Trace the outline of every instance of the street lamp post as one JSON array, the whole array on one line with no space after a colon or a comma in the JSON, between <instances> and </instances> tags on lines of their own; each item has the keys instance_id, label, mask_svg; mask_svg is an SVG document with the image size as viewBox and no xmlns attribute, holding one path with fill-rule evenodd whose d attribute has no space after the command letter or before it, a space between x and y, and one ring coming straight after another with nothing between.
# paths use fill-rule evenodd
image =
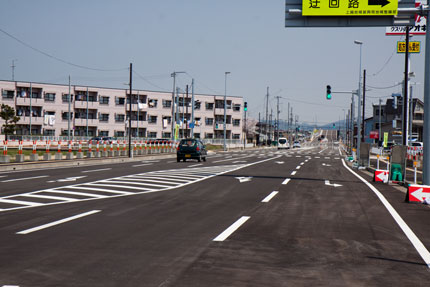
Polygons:
<instances>
[{"instance_id":1,"label":"street lamp post","mask_svg":"<svg viewBox=\"0 0 430 287\"><path fill-rule=\"evenodd\" d=\"M358 136L357 141L357 149L358 165L360 165L360 154L361 134L361 79L362 59L362 46L363 42L356 40L355 39L354 43L359 45L360 47L360 55L359 74L358 93L358 101L357 126L357 131L358 129L357 136Z\"/></svg>"},{"instance_id":2,"label":"street lamp post","mask_svg":"<svg viewBox=\"0 0 430 287\"><path fill-rule=\"evenodd\" d=\"M227 150L226 143L226 106L227 102L226 98L227 94L227 75L231 73L229 72L225 72L225 86L224 103L224 122L223 126L224 132L223 137L224 135L224 141L223 148L225 152Z\"/></svg>"},{"instance_id":3,"label":"street lamp post","mask_svg":"<svg viewBox=\"0 0 430 287\"><path fill-rule=\"evenodd\" d=\"M172 78L173 76L173 81L172 100L172 105L171 103L172 108L171 127L171 137L172 141L175 140L174 134L174 130L176 126L176 119L174 123L175 113L175 104L176 80L176 75L182 73L187 73L184 71L176 72L174 71L171 75Z\"/></svg>"}]
</instances>

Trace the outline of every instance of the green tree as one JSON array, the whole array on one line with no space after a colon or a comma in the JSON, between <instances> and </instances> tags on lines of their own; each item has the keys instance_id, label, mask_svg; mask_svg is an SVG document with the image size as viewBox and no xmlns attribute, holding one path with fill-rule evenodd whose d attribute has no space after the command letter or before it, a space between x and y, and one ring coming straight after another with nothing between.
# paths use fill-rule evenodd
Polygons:
<instances>
[{"instance_id":1,"label":"green tree","mask_svg":"<svg viewBox=\"0 0 430 287\"><path fill-rule=\"evenodd\" d=\"M8 134L13 134L16 129L16 124L20 119L20 117L15 115L15 111L14 108L8 105L2 104L0 114L0 118L4 120L5 122L3 125L3 132L5 136L6 141L8 138Z\"/></svg>"}]
</instances>

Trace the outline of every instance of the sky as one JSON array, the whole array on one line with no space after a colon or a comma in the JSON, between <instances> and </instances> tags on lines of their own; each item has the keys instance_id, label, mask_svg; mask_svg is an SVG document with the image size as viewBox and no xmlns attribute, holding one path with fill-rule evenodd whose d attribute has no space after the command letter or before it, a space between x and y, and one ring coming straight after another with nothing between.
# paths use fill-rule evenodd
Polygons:
<instances>
[{"instance_id":1,"label":"sky","mask_svg":"<svg viewBox=\"0 0 430 287\"><path fill-rule=\"evenodd\" d=\"M385 27L359 28L285 28L285 0L279 0L121 0L70 0L2 0L0 12L0 80L12 80L12 61L15 60L15 80L48 83L67 84L70 74L72 85L120 88L127 89L129 78L128 64L133 63L133 88L157 91L171 91L174 84L170 74L174 71L187 71L177 76L177 84L182 89L195 78L195 93L224 95L226 89L228 95L243 97L248 104L248 117L256 119L265 117L265 95L269 86L269 111L276 115L276 97L280 97L280 119L286 120L288 103L300 122L326 124L343 119L350 106L351 94L333 94L332 101L325 100L326 85L330 85L333 91L351 91L358 88L360 49L353 40L362 40L362 68L367 71L366 118L372 115L372 104L377 104L380 97L384 101L394 93L400 93L404 71L405 55L396 53L396 44L403 36L385 36ZM411 69L414 73L413 96L422 99L424 87L424 53L411 55ZM424 36L414 36L413 40L422 41L421 48L424 52ZM225 87L225 72L229 72L227 82Z\"/></svg>"}]
</instances>

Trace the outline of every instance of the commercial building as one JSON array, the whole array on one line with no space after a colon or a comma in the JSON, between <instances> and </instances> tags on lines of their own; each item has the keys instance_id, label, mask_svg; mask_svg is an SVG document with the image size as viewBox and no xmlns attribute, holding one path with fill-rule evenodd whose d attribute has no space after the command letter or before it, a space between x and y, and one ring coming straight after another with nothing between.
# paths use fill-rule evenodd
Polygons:
<instances>
[{"instance_id":1,"label":"commercial building","mask_svg":"<svg viewBox=\"0 0 430 287\"><path fill-rule=\"evenodd\" d=\"M7 81L0 81L1 96L0 104L5 104L14 108L20 120L17 124L17 135L49 136L54 137L66 136L71 130L71 135L85 137L100 136L123 137L128 136L128 114L130 97L129 90L125 89L80 86L75 84L70 87L70 98L68 85ZM194 95L194 123L192 123L192 95L184 92L176 96L177 104L173 112L172 107L172 92L164 92L141 90L133 90L131 97L131 133L133 137L154 138L172 138L172 116L179 126L179 137L191 136L193 127L194 137L205 139L224 139L224 95L208 95L198 94ZM242 134L243 98L239 97L228 96L226 108L226 139L242 140ZM0 118L0 126L5 122Z\"/></svg>"}]
</instances>

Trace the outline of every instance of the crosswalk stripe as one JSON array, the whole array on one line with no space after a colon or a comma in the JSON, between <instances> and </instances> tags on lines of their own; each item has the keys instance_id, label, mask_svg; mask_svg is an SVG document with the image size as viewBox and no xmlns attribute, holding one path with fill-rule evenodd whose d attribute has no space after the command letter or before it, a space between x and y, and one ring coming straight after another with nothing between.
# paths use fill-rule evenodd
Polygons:
<instances>
[{"instance_id":1,"label":"crosswalk stripe","mask_svg":"<svg viewBox=\"0 0 430 287\"><path fill-rule=\"evenodd\" d=\"M143 190L143 189L138 187L134 187L123 185L105 184L97 182L93 183L86 183L83 185L97 186L95 187L99 186L104 187L102 186L108 187L112 187L123 188L139 190ZM116 190L106 189L92 188L88 187L84 188L86 186L79 185L81 186L77 186L77 188L81 188L91 190L96 190L100 191L107 192L122 194L133 194L129 192Z\"/></svg>"},{"instance_id":2,"label":"crosswalk stripe","mask_svg":"<svg viewBox=\"0 0 430 287\"><path fill-rule=\"evenodd\" d=\"M166 180L156 180L144 178L132 178L130 177L126 178L122 177L120 178L116 178L114 179L118 181L118 180L126 182L138 181L142 181L158 183L164 183L174 185L178 185L182 183L177 182L170 182Z\"/></svg>"},{"instance_id":3,"label":"crosswalk stripe","mask_svg":"<svg viewBox=\"0 0 430 287\"><path fill-rule=\"evenodd\" d=\"M173 186L162 185L150 183L138 182L127 182L128 184L137 185L146 185L158 187L165 188L169 188ZM98 184L99 182L104 183L117 183L121 184L125 183L125 182L113 180L107 180L105 181L100 181L96 183ZM123 186L125 188L127 188L127 186ZM120 187L122 187L121 186L117 186Z\"/></svg>"},{"instance_id":4,"label":"crosswalk stripe","mask_svg":"<svg viewBox=\"0 0 430 287\"><path fill-rule=\"evenodd\" d=\"M31 202L27 201L15 200L0 198L0 203L6 203L18 205L31 206L39 206L44 204L42 203Z\"/></svg>"},{"instance_id":5,"label":"crosswalk stripe","mask_svg":"<svg viewBox=\"0 0 430 287\"><path fill-rule=\"evenodd\" d=\"M75 195L89 197L96 198L100 198L98 199L109 197L107 196L101 195L88 193L82 192L78 192L62 190L57 189L55 190L51 189L49 190L43 190L42 192L56 193L65 194ZM73 186L69 186L66 188L74 188Z\"/></svg>"},{"instance_id":6,"label":"crosswalk stripe","mask_svg":"<svg viewBox=\"0 0 430 287\"><path fill-rule=\"evenodd\" d=\"M148 178L161 179L172 181L185 182L189 182L191 181L183 178L185 177L181 176L173 176L163 175L163 177L162 177L155 175L145 175L137 178ZM121 178L136 178L135 176L125 176Z\"/></svg>"},{"instance_id":7,"label":"crosswalk stripe","mask_svg":"<svg viewBox=\"0 0 430 287\"><path fill-rule=\"evenodd\" d=\"M68 201L73 202L71 201L76 201L79 199L63 197L53 196L44 195L36 194L24 194L21 196L37 198L48 199L63 201Z\"/></svg>"}]
</instances>

